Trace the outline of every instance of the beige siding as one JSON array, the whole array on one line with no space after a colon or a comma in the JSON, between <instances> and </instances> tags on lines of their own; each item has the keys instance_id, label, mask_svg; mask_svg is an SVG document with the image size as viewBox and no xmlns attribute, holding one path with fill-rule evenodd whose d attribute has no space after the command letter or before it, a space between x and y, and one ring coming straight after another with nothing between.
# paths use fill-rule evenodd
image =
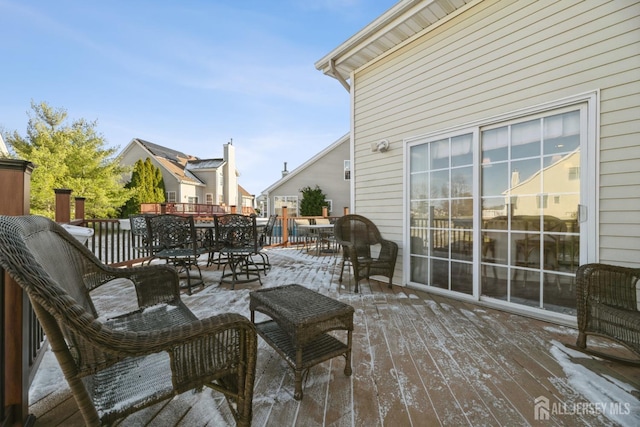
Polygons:
<instances>
[{"instance_id":1,"label":"beige siding","mask_svg":"<svg viewBox=\"0 0 640 427\"><path fill-rule=\"evenodd\" d=\"M403 180L403 139L448 128L591 91L600 90L600 218L599 256L601 261L640 265L640 216L637 205L640 197L640 4L626 0L608 2L596 1L488 1L483 2L356 73L354 81L354 123L355 157L352 167L355 184L355 211L373 218L381 227L383 234L402 244ZM385 153L371 152L371 143L384 138L391 142L391 149Z\"/></svg>"}]
</instances>

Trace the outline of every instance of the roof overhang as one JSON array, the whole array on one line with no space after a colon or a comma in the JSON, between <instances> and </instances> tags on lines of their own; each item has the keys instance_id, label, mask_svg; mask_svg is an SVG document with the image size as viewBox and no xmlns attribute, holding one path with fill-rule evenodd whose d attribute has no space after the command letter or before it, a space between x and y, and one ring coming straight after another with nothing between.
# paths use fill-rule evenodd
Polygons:
<instances>
[{"instance_id":1,"label":"roof overhang","mask_svg":"<svg viewBox=\"0 0 640 427\"><path fill-rule=\"evenodd\" d=\"M315 63L315 67L326 75L336 78L345 86L352 73L374 60L394 50L415 36L426 31L481 0L402 0L367 26Z\"/></svg>"}]
</instances>

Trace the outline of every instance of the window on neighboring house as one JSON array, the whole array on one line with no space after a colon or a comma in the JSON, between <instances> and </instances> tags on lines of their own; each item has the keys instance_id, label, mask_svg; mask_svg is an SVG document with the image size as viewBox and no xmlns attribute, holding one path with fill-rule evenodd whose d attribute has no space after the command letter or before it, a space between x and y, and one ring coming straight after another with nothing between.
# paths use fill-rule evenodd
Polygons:
<instances>
[{"instance_id":1,"label":"window on neighboring house","mask_svg":"<svg viewBox=\"0 0 640 427\"><path fill-rule=\"evenodd\" d=\"M187 203L186 210L189 212L194 212L198 211L196 206L197 205L199 201L197 196L188 196L187 199Z\"/></svg>"},{"instance_id":2,"label":"window on neighboring house","mask_svg":"<svg viewBox=\"0 0 640 427\"><path fill-rule=\"evenodd\" d=\"M213 195L212 193L206 193L205 196L205 203L209 205L210 205L214 204L214 200Z\"/></svg>"},{"instance_id":3,"label":"window on neighboring house","mask_svg":"<svg viewBox=\"0 0 640 427\"><path fill-rule=\"evenodd\" d=\"M174 191L167 191L166 195L166 199L168 203L176 203L176 192Z\"/></svg>"},{"instance_id":4,"label":"window on neighboring house","mask_svg":"<svg viewBox=\"0 0 640 427\"><path fill-rule=\"evenodd\" d=\"M548 197L550 197L546 194L544 194L540 196L542 197L540 198L536 198L537 208L541 208L545 209L548 208Z\"/></svg>"},{"instance_id":5,"label":"window on neighboring house","mask_svg":"<svg viewBox=\"0 0 640 427\"><path fill-rule=\"evenodd\" d=\"M332 200L324 200L326 201L326 205L328 208L328 214L331 215L333 211L332 206Z\"/></svg>"},{"instance_id":6,"label":"window on neighboring house","mask_svg":"<svg viewBox=\"0 0 640 427\"><path fill-rule=\"evenodd\" d=\"M274 196L274 213L282 217L282 207L285 206L287 207L288 216L293 217L298 215L298 196Z\"/></svg>"},{"instance_id":7,"label":"window on neighboring house","mask_svg":"<svg viewBox=\"0 0 640 427\"><path fill-rule=\"evenodd\" d=\"M570 167L568 170L569 175L568 179L571 180L579 180L580 176L580 167Z\"/></svg>"},{"instance_id":8,"label":"window on neighboring house","mask_svg":"<svg viewBox=\"0 0 640 427\"><path fill-rule=\"evenodd\" d=\"M350 160L344 160L344 180L350 180Z\"/></svg>"}]
</instances>

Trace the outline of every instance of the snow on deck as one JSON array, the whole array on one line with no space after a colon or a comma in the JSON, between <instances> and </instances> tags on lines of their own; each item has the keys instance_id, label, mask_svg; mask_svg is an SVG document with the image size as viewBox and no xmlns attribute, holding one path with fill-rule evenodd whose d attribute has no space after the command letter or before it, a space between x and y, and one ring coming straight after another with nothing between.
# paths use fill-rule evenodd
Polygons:
<instances>
[{"instance_id":1,"label":"snow on deck","mask_svg":"<svg viewBox=\"0 0 640 427\"><path fill-rule=\"evenodd\" d=\"M293 400L293 372L276 352L260 339L253 402L253 426L320 426L547 425L640 426L640 369L602 360L568 349L563 343L574 343L578 333L573 329L401 287L391 288L374 280L361 282L361 293L355 295L347 274L343 285L338 284L340 258L333 256L316 257L295 249L273 249L268 251L273 267L262 280L265 288L294 282L352 305L355 309L352 358L353 376L343 375L344 358L335 358L312 368L304 385L303 401ZM128 417L121 425L180 426L216 426L235 425L224 398L216 392L205 390L201 393L189 392ZM38 417L35 425L82 425L82 420L54 357L48 351L30 389L30 411ZM249 291L259 288L258 282L229 287L218 283L221 272L213 267L202 270L208 286L182 298L192 311L201 318L224 312L237 312L249 318ZM130 283L121 281L95 291L94 298L101 317L109 317L135 308L135 294ZM604 341L601 346L618 351Z\"/></svg>"}]
</instances>

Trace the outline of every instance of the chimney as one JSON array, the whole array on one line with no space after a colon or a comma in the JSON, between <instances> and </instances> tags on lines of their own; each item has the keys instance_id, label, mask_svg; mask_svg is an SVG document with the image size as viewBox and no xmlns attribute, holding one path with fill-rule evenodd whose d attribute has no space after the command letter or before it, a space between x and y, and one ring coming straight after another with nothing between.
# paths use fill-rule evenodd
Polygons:
<instances>
[{"instance_id":1,"label":"chimney","mask_svg":"<svg viewBox=\"0 0 640 427\"><path fill-rule=\"evenodd\" d=\"M223 167L223 172L224 176L223 181L224 185L223 192L224 203L228 206L236 205L241 207L241 200L238 196L237 168L235 148L232 144L232 138L230 142L224 145L224 155L225 164Z\"/></svg>"},{"instance_id":2,"label":"chimney","mask_svg":"<svg viewBox=\"0 0 640 427\"><path fill-rule=\"evenodd\" d=\"M290 173L289 172L287 169L287 162L284 162L284 170L282 172L282 176L283 178Z\"/></svg>"}]
</instances>

